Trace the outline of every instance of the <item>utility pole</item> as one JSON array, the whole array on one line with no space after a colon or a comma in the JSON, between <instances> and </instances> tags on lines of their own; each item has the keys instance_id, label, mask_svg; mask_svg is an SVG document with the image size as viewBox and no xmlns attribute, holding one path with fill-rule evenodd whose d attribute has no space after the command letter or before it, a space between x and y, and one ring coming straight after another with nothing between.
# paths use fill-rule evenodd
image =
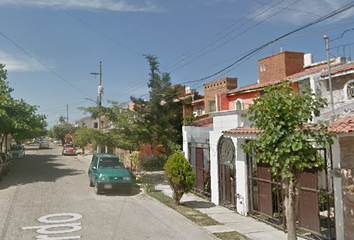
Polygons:
<instances>
[{"instance_id":1,"label":"utility pole","mask_svg":"<svg viewBox=\"0 0 354 240\"><path fill-rule=\"evenodd\" d=\"M67 105L67 124L69 122L69 118L68 109L68 103Z\"/></svg>"},{"instance_id":2,"label":"utility pole","mask_svg":"<svg viewBox=\"0 0 354 240\"><path fill-rule=\"evenodd\" d=\"M102 79L102 62L100 62L99 69L99 73L95 72L90 73L96 77L98 74L99 76L99 80L98 91L98 95L97 104L98 106L102 106L102 96L103 92Z\"/></svg>"},{"instance_id":3,"label":"utility pole","mask_svg":"<svg viewBox=\"0 0 354 240\"><path fill-rule=\"evenodd\" d=\"M326 35L324 37L326 45L327 62L328 72L329 89L330 95L331 114L330 118L332 122L333 120L334 122L335 114L334 104L333 95L332 84L331 69L330 62L329 45L329 37L330 36Z\"/></svg>"},{"instance_id":4,"label":"utility pole","mask_svg":"<svg viewBox=\"0 0 354 240\"><path fill-rule=\"evenodd\" d=\"M100 62L99 69L99 73L93 72L95 73L90 73L96 77L98 74L99 76L98 95L97 104L98 107L102 106L102 96L103 92L102 79L102 62ZM101 116L99 116L98 119L98 130L101 130L101 124L102 124L101 120ZM101 153L101 146L97 145L97 153Z\"/></svg>"}]
</instances>

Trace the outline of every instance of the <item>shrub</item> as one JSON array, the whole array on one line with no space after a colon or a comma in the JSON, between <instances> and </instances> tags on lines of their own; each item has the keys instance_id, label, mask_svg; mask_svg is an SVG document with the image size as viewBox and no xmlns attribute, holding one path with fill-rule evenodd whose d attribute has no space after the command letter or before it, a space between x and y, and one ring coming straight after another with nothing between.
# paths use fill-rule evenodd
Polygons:
<instances>
[{"instance_id":1,"label":"shrub","mask_svg":"<svg viewBox=\"0 0 354 240\"><path fill-rule=\"evenodd\" d=\"M140 170L139 156L139 152L132 152L134 153L130 153L129 156L130 161L133 163L133 168L138 171Z\"/></svg>"},{"instance_id":2,"label":"shrub","mask_svg":"<svg viewBox=\"0 0 354 240\"><path fill-rule=\"evenodd\" d=\"M194 185L195 179L195 175L191 165L188 161L181 152L176 152L170 156L165 164L164 169L166 172L167 179L173 191L173 197L176 203L180 205L180 200L184 194L190 192Z\"/></svg>"}]
</instances>

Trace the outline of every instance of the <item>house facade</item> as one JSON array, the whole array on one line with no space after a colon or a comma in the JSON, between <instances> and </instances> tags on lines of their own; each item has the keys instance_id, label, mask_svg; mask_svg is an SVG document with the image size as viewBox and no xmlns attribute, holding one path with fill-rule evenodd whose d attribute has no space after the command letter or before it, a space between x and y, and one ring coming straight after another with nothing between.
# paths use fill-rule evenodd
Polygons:
<instances>
[{"instance_id":1,"label":"house facade","mask_svg":"<svg viewBox=\"0 0 354 240\"><path fill-rule=\"evenodd\" d=\"M213 203L231 208L243 215L262 216L274 224L280 225L284 224L281 202L281 188L277 176L272 174L268 166L253 162L251 157L242 151L241 145L255 138L257 130L250 128L250 121L241 117L253 103L253 99L262 96L264 87L270 84L276 84L283 80L290 81L295 91L303 90L306 84L311 87L316 96L325 98L329 100L331 95L327 79L332 78L332 93L334 97L335 116L332 117L332 109L330 105L321 112L321 116L314 121L329 120L344 114L349 114L354 106L352 101L354 82L352 73L353 65L340 58L331 60L331 73L329 78L327 62L313 63L312 56L294 52L281 52L258 61L259 80L254 84L240 88L228 89L224 94L216 90L209 97L208 114L202 119L183 128L183 150L193 167L197 169L197 150L190 146L197 146L197 142L203 143L203 149L209 148L208 158L210 169L210 198ZM326 168L322 171L305 171L302 175L300 180L302 187L300 193L301 199L299 207L299 213L298 226L309 233L327 239L352 239L344 237L344 229L349 229L351 225L345 227L344 222L351 217L347 215L348 205L342 205L342 192L346 185L349 190L352 184L342 185L344 181L332 177L330 173L333 168L340 165L339 150L340 146L349 147L344 145L345 139L326 149L318 149L325 159ZM210 112L213 98L215 102L215 110Z\"/></svg>"}]
</instances>

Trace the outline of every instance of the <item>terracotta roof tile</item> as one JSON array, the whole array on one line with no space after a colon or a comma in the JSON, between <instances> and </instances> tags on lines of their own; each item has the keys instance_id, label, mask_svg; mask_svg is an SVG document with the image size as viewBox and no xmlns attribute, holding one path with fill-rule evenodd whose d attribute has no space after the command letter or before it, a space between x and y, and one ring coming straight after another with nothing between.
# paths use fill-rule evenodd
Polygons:
<instances>
[{"instance_id":1,"label":"terracotta roof tile","mask_svg":"<svg viewBox=\"0 0 354 240\"><path fill-rule=\"evenodd\" d=\"M192 104L201 103L205 102L204 101L204 98L202 98L192 101Z\"/></svg>"},{"instance_id":2,"label":"terracotta roof tile","mask_svg":"<svg viewBox=\"0 0 354 240\"><path fill-rule=\"evenodd\" d=\"M247 127L236 127L236 128L225 131L223 131L223 133L234 134L255 134L260 132L261 131L255 128Z\"/></svg>"},{"instance_id":3,"label":"terracotta roof tile","mask_svg":"<svg viewBox=\"0 0 354 240\"><path fill-rule=\"evenodd\" d=\"M350 64L346 64L340 67L339 67L332 69L331 70L331 74L335 74L346 71L354 69L354 63L348 63ZM328 72L327 71L322 74L320 75L323 77L328 75Z\"/></svg>"},{"instance_id":4,"label":"terracotta roof tile","mask_svg":"<svg viewBox=\"0 0 354 240\"><path fill-rule=\"evenodd\" d=\"M338 119L331 124L329 130L330 131L337 134L347 133L351 133L354 132L354 114L350 114Z\"/></svg>"},{"instance_id":5,"label":"terracotta roof tile","mask_svg":"<svg viewBox=\"0 0 354 240\"><path fill-rule=\"evenodd\" d=\"M189 126L202 127L212 127L213 125L213 118L209 116L209 117L204 118L193 122L189 124Z\"/></svg>"}]
</instances>

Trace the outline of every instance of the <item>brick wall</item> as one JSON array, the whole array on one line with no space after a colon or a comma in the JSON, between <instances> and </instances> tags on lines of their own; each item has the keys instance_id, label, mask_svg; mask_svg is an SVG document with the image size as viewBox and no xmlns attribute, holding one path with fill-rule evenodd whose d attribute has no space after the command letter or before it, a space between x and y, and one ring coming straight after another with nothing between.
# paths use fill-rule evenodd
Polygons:
<instances>
[{"instance_id":1,"label":"brick wall","mask_svg":"<svg viewBox=\"0 0 354 240\"><path fill-rule=\"evenodd\" d=\"M339 140L340 144L341 160L342 175L343 197L343 204L344 210L343 208L344 224L344 235L346 240L354 240L354 137L341 137Z\"/></svg>"},{"instance_id":2,"label":"brick wall","mask_svg":"<svg viewBox=\"0 0 354 240\"><path fill-rule=\"evenodd\" d=\"M229 90L237 88L237 78L231 78L228 77L214 81L210 83L204 84L204 99L205 113L208 114L209 112L209 108L210 102L215 101L215 95L221 93L226 93L228 89ZM221 98L218 98L217 102L219 102ZM226 101L226 98L222 100ZM221 94L220 97L222 98Z\"/></svg>"},{"instance_id":3,"label":"brick wall","mask_svg":"<svg viewBox=\"0 0 354 240\"><path fill-rule=\"evenodd\" d=\"M258 63L259 83L268 83L274 81L281 80L290 75L300 72L304 70L303 65L304 67L304 54L299 52L291 52L285 51L259 60Z\"/></svg>"}]
</instances>

